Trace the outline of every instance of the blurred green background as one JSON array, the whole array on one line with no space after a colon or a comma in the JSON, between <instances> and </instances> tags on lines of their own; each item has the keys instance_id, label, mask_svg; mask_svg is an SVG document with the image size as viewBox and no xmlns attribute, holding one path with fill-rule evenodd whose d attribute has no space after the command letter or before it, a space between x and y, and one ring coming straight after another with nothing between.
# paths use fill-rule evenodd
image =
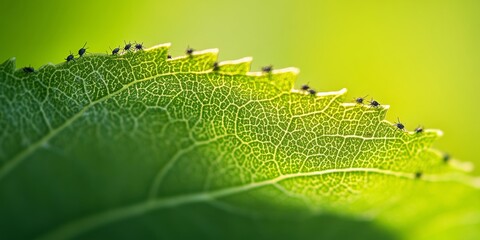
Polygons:
<instances>
[{"instance_id":1,"label":"blurred green background","mask_svg":"<svg viewBox=\"0 0 480 240\"><path fill-rule=\"evenodd\" d=\"M1 0L0 5L0 28L2 32L0 40L0 61L16 56L18 67L31 65L36 68L48 62L58 63L63 61L70 51L75 52L88 41L89 52L103 52L123 44L124 40L143 42L146 47L167 42L173 42L172 55L180 55L188 45L196 49L220 48L220 60L227 60L250 56L254 57L253 69L259 69L262 65L272 64L277 68L293 66L300 68L301 72L297 85L308 83L320 91L331 91L345 88L349 89L348 97L370 95L383 104L392 105L387 119L395 122L398 116L411 131L420 123L428 128L440 128L446 134L437 144L438 148L448 151L456 158L480 164L477 139L480 135L480 114L476 106L480 75L480 1L445 0L361 1L278 1L256 1L252 0L220 1L207 0L199 1L100 1L96 0L70 1L45 1Z\"/></svg>"}]
</instances>

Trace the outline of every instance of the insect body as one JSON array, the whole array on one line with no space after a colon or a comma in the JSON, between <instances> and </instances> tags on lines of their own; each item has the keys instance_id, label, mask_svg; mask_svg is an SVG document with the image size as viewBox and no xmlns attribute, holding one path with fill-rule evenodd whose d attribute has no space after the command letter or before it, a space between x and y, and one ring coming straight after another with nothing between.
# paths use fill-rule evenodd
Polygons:
<instances>
[{"instance_id":1,"label":"insect body","mask_svg":"<svg viewBox=\"0 0 480 240\"><path fill-rule=\"evenodd\" d=\"M87 47L86 49L85 47L87 43L86 42L82 48L78 50L78 53L79 57L82 57L86 52Z\"/></svg>"},{"instance_id":2,"label":"insect body","mask_svg":"<svg viewBox=\"0 0 480 240\"><path fill-rule=\"evenodd\" d=\"M379 107L380 105L380 103L375 100L372 99L369 103L370 103L370 106L375 107Z\"/></svg>"},{"instance_id":3,"label":"insect body","mask_svg":"<svg viewBox=\"0 0 480 240\"><path fill-rule=\"evenodd\" d=\"M415 178L418 179L420 179L422 177L423 173L419 171L418 170L415 174Z\"/></svg>"},{"instance_id":4,"label":"insect body","mask_svg":"<svg viewBox=\"0 0 480 240\"><path fill-rule=\"evenodd\" d=\"M423 127L419 126L416 128L415 128L414 132L418 134L423 132L424 131Z\"/></svg>"},{"instance_id":5,"label":"insect body","mask_svg":"<svg viewBox=\"0 0 480 240\"><path fill-rule=\"evenodd\" d=\"M443 157L443 160L445 163L449 161L451 157L450 156L449 154L445 153Z\"/></svg>"},{"instance_id":6,"label":"insect body","mask_svg":"<svg viewBox=\"0 0 480 240\"><path fill-rule=\"evenodd\" d=\"M306 91L311 88L306 84L305 84L301 86L301 90Z\"/></svg>"},{"instance_id":7,"label":"insect body","mask_svg":"<svg viewBox=\"0 0 480 240\"><path fill-rule=\"evenodd\" d=\"M314 95L316 94L316 91L313 89L309 89L308 92L309 94Z\"/></svg>"},{"instance_id":8,"label":"insect body","mask_svg":"<svg viewBox=\"0 0 480 240\"><path fill-rule=\"evenodd\" d=\"M23 72L28 73L33 73L35 71L34 68L29 66L30 67L24 67L22 68Z\"/></svg>"},{"instance_id":9,"label":"insect body","mask_svg":"<svg viewBox=\"0 0 480 240\"><path fill-rule=\"evenodd\" d=\"M271 73L273 69L273 66L271 65L266 66L262 67L262 72L267 73Z\"/></svg>"},{"instance_id":10,"label":"insect body","mask_svg":"<svg viewBox=\"0 0 480 240\"><path fill-rule=\"evenodd\" d=\"M125 43L125 45L123 49L125 51L129 51L131 49L132 45L130 42L129 43Z\"/></svg>"},{"instance_id":11,"label":"insect body","mask_svg":"<svg viewBox=\"0 0 480 240\"><path fill-rule=\"evenodd\" d=\"M219 66L218 62L214 62L213 67L213 71L218 71L220 67Z\"/></svg>"},{"instance_id":12,"label":"insect body","mask_svg":"<svg viewBox=\"0 0 480 240\"><path fill-rule=\"evenodd\" d=\"M138 52L138 50L143 50L143 43L139 44L141 43L137 43L136 45L135 43L135 48Z\"/></svg>"},{"instance_id":13,"label":"insect body","mask_svg":"<svg viewBox=\"0 0 480 240\"><path fill-rule=\"evenodd\" d=\"M358 97L353 100L358 104L363 104L366 96L364 97Z\"/></svg>"},{"instance_id":14,"label":"insect body","mask_svg":"<svg viewBox=\"0 0 480 240\"><path fill-rule=\"evenodd\" d=\"M70 53L67 57L67 58L64 59L68 62L69 62L73 60L74 60L74 55Z\"/></svg>"},{"instance_id":15,"label":"insect body","mask_svg":"<svg viewBox=\"0 0 480 240\"><path fill-rule=\"evenodd\" d=\"M116 48L112 50L112 55L117 55L119 53L120 49L119 47Z\"/></svg>"},{"instance_id":16,"label":"insect body","mask_svg":"<svg viewBox=\"0 0 480 240\"><path fill-rule=\"evenodd\" d=\"M187 55L191 56L193 54L194 50L195 49L193 49L189 47L188 47L185 52Z\"/></svg>"},{"instance_id":17,"label":"insect body","mask_svg":"<svg viewBox=\"0 0 480 240\"><path fill-rule=\"evenodd\" d=\"M399 119L397 117L398 122L397 122L393 125L395 126L399 129L403 131L405 131L405 126L401 123Z\"/></svg>"}]
</instances>

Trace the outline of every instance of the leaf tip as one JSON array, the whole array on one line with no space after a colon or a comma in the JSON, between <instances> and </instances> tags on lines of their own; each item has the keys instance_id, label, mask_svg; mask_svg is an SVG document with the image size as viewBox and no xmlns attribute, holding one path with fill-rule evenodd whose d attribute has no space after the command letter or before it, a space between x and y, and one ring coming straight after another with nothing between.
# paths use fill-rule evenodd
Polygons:
<instances>
[{"instance_id":1,"label":"leaf tip","mask_svg":"<svg viewBox=\"0 0 480 240\"><path fill-rule=\"evenodd\" d=\"M211 48L213 49L208 49L196 51L193 52L192 55L199 55L212 54L217 55L219 53L219 49L217 48Z\"/></svg>"},{"instance_id":2,"label":"leaf tip","mask_svg":"<svg viewBox=\"0 0 480 240\"><path fill-rule=\"evenodd\" d=\"M442 133L444 132L438 129L426 129L425 132L433 133L438 137L442 137L444 133ZM414 132L413 132L413 134L418 134Z\"/></svg>"},{"instance_id":3,"label":"leaf tip","mask_svg":"<svg viewBox=\"0 0 480 240\"><path fill-rule=\"evenodd\" d=\"M345 88L343 88L337 91L325 92L318 92L314 95L316 96L325 97L323 96L339 95L343 95L347 93L347 89Z\"/></svg>"},{"instance_id":4,"label":"leaf tip","mask_svg":"<svg viewBox=\"0 0 480 240\"><path fill-rule=\"evenodd\" d=\"M466 162L460 161L456 159L452 159L449 161L449 165L456 169L466 172L472 172L474 169L474 164L471 162Z\"/></svg>"},{"instance_id":5,"label":"leaf tip","mask_svg":"<svg viewBox=\"0 0 480 240\"><path fill-rule=\"evenodd\" d=\"M253 60L253 58L251 57L243 57L243 58L235 60L231 60L231 62L240 63L249 62L250 64Z\"/></svg>"},{"instance_id":6,"label":"leaf tip","mask_svg":"<svg viewBox=\"0 0 480 240\"><path fill-rule=\"evenodd\" d=\"M250 64L252 62L253 58L251 57L245 57L243 58L234 60L230 60L222 61L218 63L218 66L233 65L249 63Z\"/></svg>"},{"instance_id":7,"label":"leaf tip","mask_svg":"<svg viewBox=\"0 0 480 240\"><path fill-rule=\"evenodd\" d=\"M1 67L5 70L9 72L14 72L16 67L16 59L17 58L13 57L9 59L4 62L5 63L0 64Z\"/></svg>"},{"instance_id":8,"label":"leaf tip","mask_svg":"<svg viewBox=\"0 0 480 240\"><path fill-rule=\"evenodd\" d=\"M300 71L298 68L292 67L287 67L289 68L284 68L276 70L274 70L273 69L272 74L276 74L291 73L295 75L297 75L301 72Z\"/></svg>"},{"instance_id":9,"label":"leaf tip","mask_svg":"<svg viewBox=\"0 0 480 240\"><path fill-rule=\"evenodd\" d=\"M271 76L277 75L288 74L298 75L300 71L298 68L292 67L286 67L288 68L275 69L268 73L264 72L265 71L248 72L247 75L250 76L259 77L266 76L270 75Z\"/></svg>"},{"instance_id":10,"label":"leaf tip","mask_svg":"<svg viewBox=\"0 0 480 240\"><path fill-rule=\"evenodd\" d=\"M172 43L165 43L161 44L155 45L144 50L147 50L145 51L154 50L160 48L170 48L171 44Z\"/></svg>"},{"instance_id":11,"label":"leaf tip","mask_svg":"<svg viewBox=\"0 0 480 240\"><path fill-rule=\"evenodd\" d=\"M218 63L219 71L224 74L233 74L231 75L238 74L245 74L250 70L250 66L252 61L252 57L244 57L244 58L233 60L222 61Z\"/></svg>"},{"instance_id":12,"label":"leaf tip","mask_svg":"<svg viewBox=\"0 0 480 240\"><path fill-rule=\"evenodd\" d=\"M437 136L442 137L444 134L442 130L436 129L432 129L434 130L430 130L436 132L437 134Z\"/></svg>"}]
</instances>

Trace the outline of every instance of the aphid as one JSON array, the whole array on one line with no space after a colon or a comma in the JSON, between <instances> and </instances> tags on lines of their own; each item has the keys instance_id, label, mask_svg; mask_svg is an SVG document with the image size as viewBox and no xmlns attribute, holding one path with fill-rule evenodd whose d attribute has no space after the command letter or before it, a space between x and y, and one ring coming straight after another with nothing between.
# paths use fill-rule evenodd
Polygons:
<instances>
[{"instance_id":1,"label":"aphid","mask_svg":"<svg viewBox=\"0 0 480 240\"><path fill-rule=\"evenodd\" d=\"M369 96L368 95L364 97L358 97L353 100L358 104L363 104L365 99L365 97Z\"/></svg>"},{"instance_id":2,"label":"aphid","mask_svg":"<svg viewBox=\"0 0 480 240\"><path fill-rule=\"evenodd\" d=\"M29 66L30 67L24 67L22 68L23 72L28 73L33 73L35 71L33 67Z\"/></svg>"},{"instance_id":3,"label":"aphid","mask_svg":"<svg viewBox=\"0 0 480 240\"><path fill-rule=\"evenodd\" d=\"M214 62L213 67L213 71L218 71L220 67L219 66L218 62Z\"/></svg>"},{"instance_id":4,"label":"aphid","mask_svg":"<svg viewBox=\"0 0 480 240\"><path fill-rule=\"evenodd\" d=\"M171 59L173 57L170 55L171 54L167 55L167 59Z\"/></svg>"},{"instance_id":5,"label":"aphid","mask_svg":"<svg viewBox=\"0 0 480 240\"><path fill-rule=\"evenodd\" d=\"M372 99L370 102L369 100L370 106L375 107L379 107L380 105L380 103L375 100Z\"/></svg>"},{"instance_id":6,"label":"aphid","mask_svg":"<svg viewBox=\"0 0 480 240\"><path fill-rule=\"evenodd\" d=\"M119 53L120 49L118 46L117 48L113 49L111 53L113 55L117 55Z\"/></svg>"},{"instance_id":7,"label":"aphid","mask_svg":"<svg viewBox=\"0 0 480 240\"><path fill-rule=\"evenodd\" d=\"M418 179L420 179L422 177L423 173L421 171L417 171L415 174L415 178Z\"/></svg>"},{"instance_id":8,"label":"aphid","mask_svg":"<svg viewBox=\"0 0 480 240\"><path fill-rule=\"evenodd\" d=\"M185 52L187 55L191 56L193 53L194 51L195 50L189 47L188 46Z\"/></svg>"},{"instance_id":9,"label":"aphid","mask_svg":"<svg viewBox=\"0 0 480 240\"><path fill-rule=\"evenodd\" d=\"M125 51L129 51L131 48L132 44L130 42L128 43L125 42L125 45L123 49Z\"/></svg>"},{"instance_id":10,"label":"aphid","mask_svg":"<svg viewBox=\"0 0 480 240\"><path fill-rule=\"evenodd\" d=\"M405 126L400 122L399 118L397 118L398 122L397 122L393 125L395 126L399 129L404 131L405 130Z\"/></svg>"},{"instance_id":11,"label":"aphid","mask_svg":"<svg viewBox=\"0 0 480 240\"><path fill-rule=\"evenodd\" d=\"M313 89L309 89L308 92L309 94L314 95L316 94L316 91Z\"/></svg>"},{"instance_id":12,"label":"aphid","mask_svg":"<svg viewBox=\"0 0 480 240\"><path fill-rule=\"evenodd\" d=\"M73 60L74 60L74 55L70 53L67 57L67 58L64 59L68 62L69 62Z\"/></svg>"},{"instance_id":13,"label":"aphid","mask_svg":"<svg viewBox=\"0 0 480 240\"><path fill-rule=\"evenodd\" d=\"M82 57L86 52L87 47L86 49L85 47L87 43L86 42L82 48L78 50L78 53L79 57Z\"/></svg>"},{"instance_id":14,"label":"aphid","mask_svg":"<svg viewBox=\"0 0 480 240\"><path fill-rule=\"evenodd\" d=\"M301 86L301 90L306 91L311 88L306 84L304 84Z\"/></svg>"},{"instance_id":15,"label":"aphid","mask_svg":"<svg viewBox=\"0 0 480 240\"><path fill-rule=\"evenodd\" d=\"M446 164L450 159L451 158L449 154L445 153L443 156L443 160Z\"/></svg>"},{"instance_id":16,"label":"aphid","mask_svg":"<svg viewBox=\"0 0 480 240\"><path fill-rule=\"evenodd\" d=\"M139 44L141 43L137 43L136 45L135 43L135 48L138 52L138 50L143 50L143 43Z\"/></svg>"},{"instance_id":17,"label":"aphid","mask_svg":"<svg viewBox=\"0 0 480 240\"><path fill-rule=\"evenodd\" d=\"M419 127L415 128L414 132L418 134L423 132L424 130L422 126L417 126Z\"/></svg>"},{"instance_id":18,"label":"aphid","mask_svg":"<svg viewBox=\"0 0 480 240\"><path fill-rule=\"evenodd\" d=\"M267 73L271 73L273 69L273 66L271 65L267 65L269 66L265 66L261 68L262 72Z\"/></svg>"}]
</instances>

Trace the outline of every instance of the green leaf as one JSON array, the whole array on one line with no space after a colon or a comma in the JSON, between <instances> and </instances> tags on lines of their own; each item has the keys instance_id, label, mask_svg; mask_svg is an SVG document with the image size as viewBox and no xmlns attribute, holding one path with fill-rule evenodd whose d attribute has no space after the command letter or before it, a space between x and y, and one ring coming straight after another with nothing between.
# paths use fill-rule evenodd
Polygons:
<instances>
[{"instance_id":1,"label":"green leaf","mask_svg":"<svg viewBox=\"0 0 480 240\"><path fill-rule=\"evenodd\" d=\"M439 130L426 130L420 133L403 131L384 120L388 105L375 107L364 104L345 103L345 90L314 94L292 89L298 70L293 68L275 70L271 73L249 72L251 58L221 62L218 69L213 68L217 58L217 50L201 51L167 60L168 43L144 51L128 52L114 56L95 54L57 65L49 64L32 73L16 70L13 58L0 66L0 231L6 239L64 239L77 237L86 239L137 238L303 238L312 237L341 238L394 238L429 239L476 238L480 232L480 180L466 173L472 165L452 159L445 161L442 153L430 147L441 134Z\"/></svg>"}]
</instances>

